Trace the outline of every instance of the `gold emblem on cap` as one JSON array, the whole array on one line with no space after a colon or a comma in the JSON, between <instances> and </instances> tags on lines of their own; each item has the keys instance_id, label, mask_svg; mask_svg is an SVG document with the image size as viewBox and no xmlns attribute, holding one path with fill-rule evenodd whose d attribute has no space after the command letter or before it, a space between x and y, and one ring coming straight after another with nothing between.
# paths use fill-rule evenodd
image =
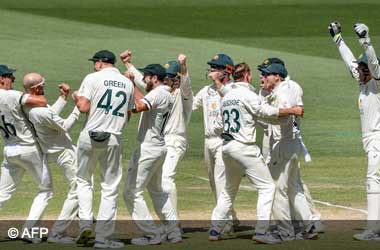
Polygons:
<instances>
[{"instance_id":1,"label":"gold emblem on cap","mask_svg":"<svg viewBox=\"0 0 380 250\"><path fill-rule=\"evenodd\" d=\"M269 60L267 59L265 59L263 63L264 65L268 65L269 64Z\"/></svg>"},{"instance_id":2,"label":"gold emblem on cap","mask_svg":"<svg viewBox=\"0 0 380 250\"><path fill-rule=\"evenodd\" d=\"M170 66L167 62L164 66L164 68L168 69Z\"/></svg>"},{"instance_id":3,"label":"gold emblem on cap","mask_svg":"<svg viewBox=\"0 0 380 250\"><path fill-rule=\"evenodd\" d=\"M219 58L218 54L217 56L216 54L213 58L213 60L218 60Z\"/></svg>"}]
</instances>

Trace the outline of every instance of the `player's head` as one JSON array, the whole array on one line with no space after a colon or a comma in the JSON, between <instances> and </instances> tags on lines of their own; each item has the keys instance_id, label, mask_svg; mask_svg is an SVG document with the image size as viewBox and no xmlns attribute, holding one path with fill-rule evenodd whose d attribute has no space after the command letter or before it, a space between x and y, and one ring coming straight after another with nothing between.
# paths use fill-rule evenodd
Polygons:
<instances>
[{"instance_id":1,"label":"player's head","mask_svg":"<svg viewBox=\"0 0 380 250\"><path fill-rule=\"evenodd\" d=\"M268 57L270 58L266 58L261 64L257 66L258 70L261 71L260 69L265 68L271 65L272 64L280 64L284 66L285 68L285 64L283 60L279 58L275 57ZM267 88L267 85L268 83L262 74L260 76L260 87L263 89Z\"/></svg>"},{"instance_id":2,"label":"player's head","mask_svg":"<svg viewBox=\"0 0 380 250\"><path fill-rule=\"evenodd\" d=\"M23 79L23 85L26 92L31 94L38 95L44 95L44 91L45 79L38 73L29 73L25 75Z\"/></svg>"},{"instance_id":3,"label":"player's head","mask_svg":"<svg viewBox=\"0 0 380 250\"><path fill-rule=\"evenodd\" d=\"M181 74L180 75L181 68L178 62L176 61L169 61L168 63L164 65L164 67L166 70L166 77L164 81L164 84L169 86L173 88L177 88L180 86Z\"/></svg>"},{"instance_id":4,"label":"player's head","mask_svg":"<svg viewBox=\"0 0 380 250\"><path fill-rule=\"evenodd\" d=\"M235 64L235 69L233 73L233 77L236 82L244 82L251 83L252 79L252 74L249 65L243 62L236 65Z\"/></svg>"},{"instance_id":5,"label":"player's head","mask_svg":"<svg viewBox=\"0 0 380 250\"><path fill-rule=\"evenodd\" d=\"M14 72L17 70L9 68L7 65L0 65L0 88L7 89L12 89L12 84L15 80Z\"/></svg>"},{"instance_id":6,"label":"player's head","mask_svg":"<svg viewBox=\"0 0 380 250\"><path fill-rule=\"evenodd\" d=\"M265 67L258 67L258 69L261 73L260 79L261 81L261 87L269 92L272 91L275 86L281 82L287 77L288 73L284 65L279 63L273 63Z\"/></svg>"},{"instance_id":7,"label":"player's head","mask_svg":"<svg viewBox=\"0 0 380 250\"><path fill-rule=\"evenodd\" d=\"M96 52L92 58L88 59L89 61L93 61L94 65L94 69L95 71L99 71L103 69L103 68L112 67L113 67L116 62L116 57L114 53L108 50L101 50L97 52Z\"/></svg>"},{"instance_id":8,"label":"player's head","mask_svg":"<svg viewBox=\"0 0 380 250\"><path fill-rule=\"evenodd\" d=\"M209 75L214 73L217 72L219 73L219 80L224 83L229 81L230 79L230 75L233 73L234 69L234 64L232 58L225 54L217 54L209 61L207 63L210 67L208 75L209 78L213 78Z\"/></svg>"},{"instance_id":9,"label":"player's head","mask_svg":"<svg viewBox=\"0 0 380 250\"><path fill-rule=\"evenodd\" d=\"M143 80L147 85L145 90L148 92L150 91L157 86L163 83L164 80L166 76L166 71L164 67L162 65L158 64L150 64L143 68L139 71L143 72L144 76Z\"/></svg>"},{"instance_id":10,"label":"player's head","mask_svg":"<svg viewBox=\"0 0 380 250\"><path fill-rule=\"evenodd\" d=\"M368 66L368 59L366 54L364 53L358 57L358 58L356 62L358 64L357 69L357 70L359 74L359 81L364 84L368 82L368 81L372 79Z\"/></svg>"}]
</instances>

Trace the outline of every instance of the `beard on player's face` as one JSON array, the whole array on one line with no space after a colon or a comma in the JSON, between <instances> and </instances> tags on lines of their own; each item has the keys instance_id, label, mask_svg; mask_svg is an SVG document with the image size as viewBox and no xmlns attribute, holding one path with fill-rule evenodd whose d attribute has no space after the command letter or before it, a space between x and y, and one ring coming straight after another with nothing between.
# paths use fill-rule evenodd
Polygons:
<instances>
[{"instance_id":1,"label":"beard on player's face","mask_svg":"<svg viewBox=\"0 0 380 250\"><path fill-rule=\"evenodd\" d=\"M145 88L146 92L150 92L153 88L153 83L152 76L150 75L144 75L143 81L146 83L146 87Z\"/></svg>"}]
</instances>

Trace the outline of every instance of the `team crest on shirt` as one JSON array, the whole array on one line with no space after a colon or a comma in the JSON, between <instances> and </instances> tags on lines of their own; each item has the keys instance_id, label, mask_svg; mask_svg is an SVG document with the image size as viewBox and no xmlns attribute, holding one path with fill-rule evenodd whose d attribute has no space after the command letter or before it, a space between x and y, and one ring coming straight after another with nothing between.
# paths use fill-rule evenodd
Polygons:
<instances>
[{"instance_id":1,"label":"team crest on shirt","mask_svg":"<svg viewBox=\"0 0 380 250\"><path fill-rule=\"evenodd\" d=\"M211 104L211 108L214 110L217 109L217 104L215 102Z\"/></svg>"},{"instance_id":2,"label":"team crest on shirt","mask_svg":"<svg viewBox=\"0 0 380 250\"><path fill-rule=\"evenodd\" d=\"M358 105L359 111L362 115L364 111L363 110L362 103L362 99L360 97L358 100Z\"/></svg>"}]
</instances>

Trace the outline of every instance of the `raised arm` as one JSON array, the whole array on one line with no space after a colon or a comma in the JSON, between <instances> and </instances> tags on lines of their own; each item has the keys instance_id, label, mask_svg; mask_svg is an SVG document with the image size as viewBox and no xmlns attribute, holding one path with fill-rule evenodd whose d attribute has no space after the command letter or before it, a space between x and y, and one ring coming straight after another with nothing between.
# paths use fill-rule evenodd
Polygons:
<instances>
[{"instance_id":1,"label":"raised arm","mask_svg":"<svg viewBox=\"0 0 380 250\"><path fill-rule=\"evenodd\" d=\"M340 23L335 21L335 22L330 23L328 27L331 37L332 36L333 40L337 46L337 47L342 58L352 76L355 80L359 82L359 74L357 70L358 63L357 65L356 60L356 59L352 52L348 47L344 41L341 34L341 27Z\"/></svg>"},{"instance_id":2,"label":"raised arm","mask_svg":"<svg viewBox=\"0 0 380 250\"><path fill-rule=\"evenodd\" d=\"M146 84L143 80L143 74L131 63L132 53L130 50L126 50L120 54L120 57L124 64L128 72L132 73L134 76L134 82L139 89L141 91L145 93ZM126 75L128 78L127 74Z\"/></svg>"},{"instance_id":3,"label":"raised arm","mask_svg":"<svg viewBox=\"0 0 380 250\"><path fill-rule=\"evenodd\" d=\"M368 63L368 68L373 78L377 79L378 81L380 78L380 67L379 62L374 49L371 43L371 40L369 36L369 29L365 24L361 24L359 23L354 25L354 27L355 31L359 38L359 42L361 46L362 46L367 57Z\"/></svg>"},{"instance_id":4,"label":"raised arm","mask_svg":"<svg viewBox=\"0 0 380 250\"><path fill-rule=\"evenodd\" d=\"M62 83L58 85L58 86L60 93L60 95L56 101L50 108L59 115L67 103L67 97L70 91L70 87L69 85L65 83Z\"/></svg>"}]
</instances>

